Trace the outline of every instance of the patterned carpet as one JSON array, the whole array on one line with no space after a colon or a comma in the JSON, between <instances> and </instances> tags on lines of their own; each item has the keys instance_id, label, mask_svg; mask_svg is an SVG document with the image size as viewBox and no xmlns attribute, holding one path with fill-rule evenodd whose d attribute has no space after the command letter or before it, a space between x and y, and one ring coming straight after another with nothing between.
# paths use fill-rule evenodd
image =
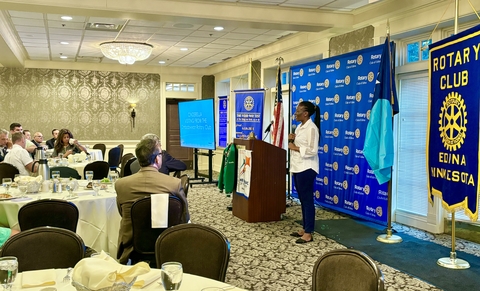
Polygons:
<instances>
[{"instance_id":1,"label":"patterned carpet","mask_svg":"<svg viewBox=\"0 0 480 291\"><path fill-rule=\"evenodd\" d=\"M314 234L314 242L302 245L295 244L295 239L288 234L299 229L300 225L294 222L301 219L301 210L299 204L293 202L291 207L288 207L282 221L263 223L248 223L234 216L225 208L231 203L231 198L227 198L225 194L220 193L214 185L195 185L188 191L188 198L192 222L211 226L223 232L231 242L231 255L226 278L227 283L249 290L262 291L273 290L271 291L311 290L313 264L323 254L328 251L346 247L319 234ZM385 283L385 290L425 290L432 291L441 289L383 264L377 262L384 275ZM394 228L399 231L429 241L451 247L451 237L447 235L435 235L423 232L406 226L395 224ZM480 245L457 238L457 249L479 256ZM342 215L317 207L316 214L316 219L343 219Z\"/></svg>"}]
</instances>

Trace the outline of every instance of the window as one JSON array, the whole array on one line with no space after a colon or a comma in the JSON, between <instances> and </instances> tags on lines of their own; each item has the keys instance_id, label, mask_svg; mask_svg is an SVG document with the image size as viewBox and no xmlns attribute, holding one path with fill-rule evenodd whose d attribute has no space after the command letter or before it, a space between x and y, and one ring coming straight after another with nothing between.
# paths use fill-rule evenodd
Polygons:
<instances>
[{"instance_id":1,"label":"window","mask_svg":"<svg viewBox=\"0 0 480 291\"><path fill-rule=\"evenodd\" d=\"M195 92L195 84L179 83L171 83L167 82L166 85L166 91L183 92Z\"/></svg>"},{"instance_id":2,"label":"window","mask_svg":"<svg viewBox=\"0 0 480 291\"><path fill-rule=\"evenodd\" d=\"M418 61L425 61L429 59L429 50L428 45L432 43L432 39L427 39L425 40L417 41L408 43L407 46L407 63L417 62Z\"/></svg>"}]
</instances>

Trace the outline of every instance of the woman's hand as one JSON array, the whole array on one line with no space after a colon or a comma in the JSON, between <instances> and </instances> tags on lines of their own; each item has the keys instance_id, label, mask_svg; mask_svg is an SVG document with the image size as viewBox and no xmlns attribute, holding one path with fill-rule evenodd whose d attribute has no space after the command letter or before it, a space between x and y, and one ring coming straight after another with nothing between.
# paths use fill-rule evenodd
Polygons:
<instances>
[{"instance_id":1,"label":"woman's hand","mask_svg":"<svg viewBox=\"0 0 480 291\"><path fill-rule=\"evenodd\" d=\"M64 153L66 154L63 154L63 157L65 157L73 153L73 150L68 150Z\"/></svg>"},{"instance_id":2,"label":"woman's hand","mask_svg":"<svg viewBox=\"0 0 480 291\"><path fill-rule=\"evenodd\" d=\"M290 133L288 136L288 140L294 140L296 136L295 133Z\"/></svg>"},{"instance_id":3,"label":"woman's hand","mask_svg":"<svg viewBox=\"0 0 480 291\"><path fill-rule=\"evenodd\" d=\"M288 145L288 147L290 150L299 151L299 147L296 146L293 142L289 142Z\"/></svg>"}]
</instances>

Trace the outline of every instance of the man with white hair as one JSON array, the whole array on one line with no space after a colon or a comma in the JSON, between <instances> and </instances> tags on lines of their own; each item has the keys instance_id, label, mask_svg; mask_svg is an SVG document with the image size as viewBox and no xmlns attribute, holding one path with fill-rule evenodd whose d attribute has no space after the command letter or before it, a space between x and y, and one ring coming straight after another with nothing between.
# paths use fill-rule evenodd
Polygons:
<instances>
[{"instance_id":1,"label":"man with white hair","mask_svg":"<svg viewBox=\"0 0 480 291\"><path fill-rule=\"evenodd\" d=\"M1 163L4 159L7 153L7 150L9 146L9 141L8 136L9 132L8 131L4 129L0 129L0 161Z\"/></svg>"}]
</instances>

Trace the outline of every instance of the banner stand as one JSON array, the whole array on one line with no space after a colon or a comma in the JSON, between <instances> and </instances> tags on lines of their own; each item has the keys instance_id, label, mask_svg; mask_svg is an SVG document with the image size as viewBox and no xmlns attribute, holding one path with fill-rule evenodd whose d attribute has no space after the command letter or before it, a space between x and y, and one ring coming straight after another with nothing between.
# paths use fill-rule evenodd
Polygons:
<instances>
[{"instance_id":1,"label":"banner stand","mask_svg":"<svg viewBox=\"0 0 480 291\"><path fill-rule=\"evenodd\" d=\"M388 189L388 199L387 216L388 214L387 221L387 231L386 229L387 234L382 234L377 237L377 241L390 244L399 243L403 241L403 240L400 236L392 234L394 230L392 230L391 223L391 190L392 184L391 186L392 181L390 179Z\"/></svg>"},{"instance_id":2,"label":"banner stand","mask_svg":"<svg viewBox=\"0 0 480 291\"><path fill-rule=\"evenodd\" d=\"M468 262L462 259L458 259L456 256L455 245L455 212L451 212L452 218L451 223L452 235L451 233L452 239L452 246L450 254L450 257L445 257L438 259L437 264L445 268L454 269L466 269L470 268L470 266Z\"/></svg>"}]
</instances>

